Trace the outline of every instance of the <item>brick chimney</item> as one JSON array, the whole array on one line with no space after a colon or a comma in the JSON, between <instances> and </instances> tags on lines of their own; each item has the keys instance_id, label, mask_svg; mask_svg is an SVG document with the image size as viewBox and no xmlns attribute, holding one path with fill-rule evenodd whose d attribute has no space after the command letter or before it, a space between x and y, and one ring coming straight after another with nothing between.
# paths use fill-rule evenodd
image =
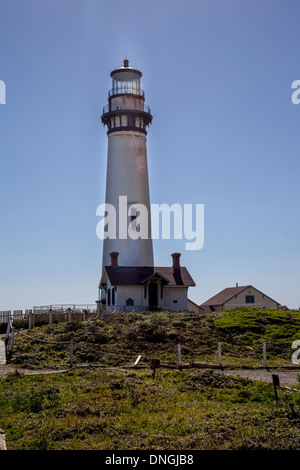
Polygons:
<instances>
[{"instance_id":1,"label":"brick chimney","mask_svg":"<svg viewBox=\"0 0 300 470\"><path fill-rule=\"evenodd\" d=\"M110 253L111 261L111 267L118 267L118 257L119 253L117 252L112 252Z\"/></svg>"},{"instance_id":2,"label":"brick chimney","mask_svg":"<svg viewBox=\"0 0 300 470\"><path fill-rule=\"evenodd\" d=\"M174 253L171 255L173 259L173 268L176 269L180 269L180 259L181 253Z\"/></svg>"}]
</instances>

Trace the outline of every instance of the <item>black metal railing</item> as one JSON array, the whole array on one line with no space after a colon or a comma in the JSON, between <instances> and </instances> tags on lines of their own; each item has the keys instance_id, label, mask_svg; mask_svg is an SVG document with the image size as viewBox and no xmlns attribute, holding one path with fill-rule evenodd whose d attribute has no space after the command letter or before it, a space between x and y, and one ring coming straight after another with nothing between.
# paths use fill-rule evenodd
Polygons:
<instances>
[{"instance_id":1,"label":"black metal railing","mask_svg":"<svg viewBox=\"0 0 300 470\"><path fill-rule=\"evenodd\" d=\"M123 85L125 86L119 86L110 90L109 89L108 95L109 97L121 94L130 94L140 96L144 98L144 91L141 89L140 88L128 85Z\"/></svg>"},{"instance_id":2,"label":"black metal railing","mask_svg":"<svg viewBox=\"0 0 300 470\"><path fill-rule=\"evenodd\" d=\"M151 114L151 110L149 106L144 104L145 103L134 103L136 104L131 103L127 106L126 107L126 103L111 103L104 106L103 110L103 114L105 114L114 111L127 111L142 112L146 113Z\"/></svg>"}]
</instances>

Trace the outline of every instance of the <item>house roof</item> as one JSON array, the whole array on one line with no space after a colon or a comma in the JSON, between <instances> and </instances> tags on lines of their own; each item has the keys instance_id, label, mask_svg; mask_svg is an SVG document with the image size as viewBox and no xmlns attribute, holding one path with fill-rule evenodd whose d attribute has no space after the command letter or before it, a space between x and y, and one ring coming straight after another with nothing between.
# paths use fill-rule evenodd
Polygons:
<instances>
[{"instance_id":1,"label":"house roof","mask_svg":"<svg viewBox=\"0 0 300 470\"><path fill-rule=\"evenodd\" d=\"M109 266L105 266L106 273L112 285L141 285L156 275L163 279L168 286L196 286L194 281L185 267L181 267L180 269L175 269L172 267L127 267L121 266L115 267ZM104 282L102 277L100 284Z\"/></svg>"},{"instance_id":2,"label":"house roof","mask_svg":"<svg viewBox=\"0 0 300 470\"><path fill-rule=\"evenodd\" d=\"M201 307L213 305L215 306L218 305L223 305L224 303L232 298L244 290L248 287L251 287L248 285L246 286L242 286L227 288L224 289L200 305Z\"/></svg>"},{"instance_id":3,"label":"house roof","mask_svg":"<svg viewBox=\"0 0 300 470\"><path fill-rule=\"evenodd\" d=\"M226 302L233 298L235 296L242 292L246 289L254 286L248 285L245 286L241 286L226 288L200 305L200 308L203 308L205 312L206 311L211 311L211 306L221 306ZM257 290L259 289L253 288L259 292L261 292ZM264 294L267 297L272 300L274 299L272 299Z\"/></svg>"}]
</instances>

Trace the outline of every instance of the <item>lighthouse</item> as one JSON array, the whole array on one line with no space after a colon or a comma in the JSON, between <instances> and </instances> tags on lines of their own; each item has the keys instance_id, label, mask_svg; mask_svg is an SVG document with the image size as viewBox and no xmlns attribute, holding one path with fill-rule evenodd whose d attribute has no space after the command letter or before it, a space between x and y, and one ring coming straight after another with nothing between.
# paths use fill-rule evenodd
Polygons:
<instances>
[{"instance_id":1,"label":"lighthouse","mask_svg":"<svg viewBox=\"0 0 300 470\"><path fill-rule=\"evenodd\" d=\"M106 193L106 203L112 206L116 212L116 238L105 238L103 244L103 266L110 264L110 253L115 252L119 253L118 263L122 266L153 266L153 250L151 234L150 200L148 174L147 151L146 145L147 137L147 127L152 123L152 117L150 109L145 103L145 94L141 87L141 81L142 73L138 70L129 66L129 60L124 60L123 66L114 70L110 74L112 78L112 87L108 94L108 104L103 108L102 122L107 128L108 143L107 158ZM138 233L139 227L135 227L134 222L138 215L136 209L141 203L146 208L148 216L147 225L147 237L130 238L130 229Z\"/></svg>"},{"instance_id":2,"label":"lighthouse","mask_svg":"<svg viewBox=\"0 0 300 470\"><path fill-rule=\"evenodd\" d=\"M171 310L187 310L187 287L196 285L185 267L180 266L180 253L172 253L173 265L169 267L157 268L154 264L151 231L151 213L147 153L147 128L152 122L152 115L149 106L145 104L145 94L141 87L142 72L130 66L127 58L121 67L111 71L112 87L108 93L108 103L104 106L101 118L103 125L107 127L107 167L105 204L108 209L112 209L114 218L113 233L103 238L102 274L98 288L101 293L101 301L107 310L114 310L118 308L124 311L140 311L167 308ZM140 207L144 209L142 220Z\"/></svg>"}]
</instances>

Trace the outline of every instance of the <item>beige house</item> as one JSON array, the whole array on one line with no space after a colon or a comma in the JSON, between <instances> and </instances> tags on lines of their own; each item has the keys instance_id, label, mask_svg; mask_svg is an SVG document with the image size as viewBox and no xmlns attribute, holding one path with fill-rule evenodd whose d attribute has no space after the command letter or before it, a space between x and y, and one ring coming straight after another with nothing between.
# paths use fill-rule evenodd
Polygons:
<instances>
[{"instance_id":1,"label":"beige house","mask_svg":"<svg viewBox=\"0 0 300 470\"><path fill-rule=\"evenodd\" d=\"M277 309L280 305L279 303L257 289L250 285L242 286L235 285L237 286L235 287L226 288L200 305L200 311L207 313L220 310L227 310L235 308L251 307L258 308L264 308Z\"/></svg>"}]
</instances>

